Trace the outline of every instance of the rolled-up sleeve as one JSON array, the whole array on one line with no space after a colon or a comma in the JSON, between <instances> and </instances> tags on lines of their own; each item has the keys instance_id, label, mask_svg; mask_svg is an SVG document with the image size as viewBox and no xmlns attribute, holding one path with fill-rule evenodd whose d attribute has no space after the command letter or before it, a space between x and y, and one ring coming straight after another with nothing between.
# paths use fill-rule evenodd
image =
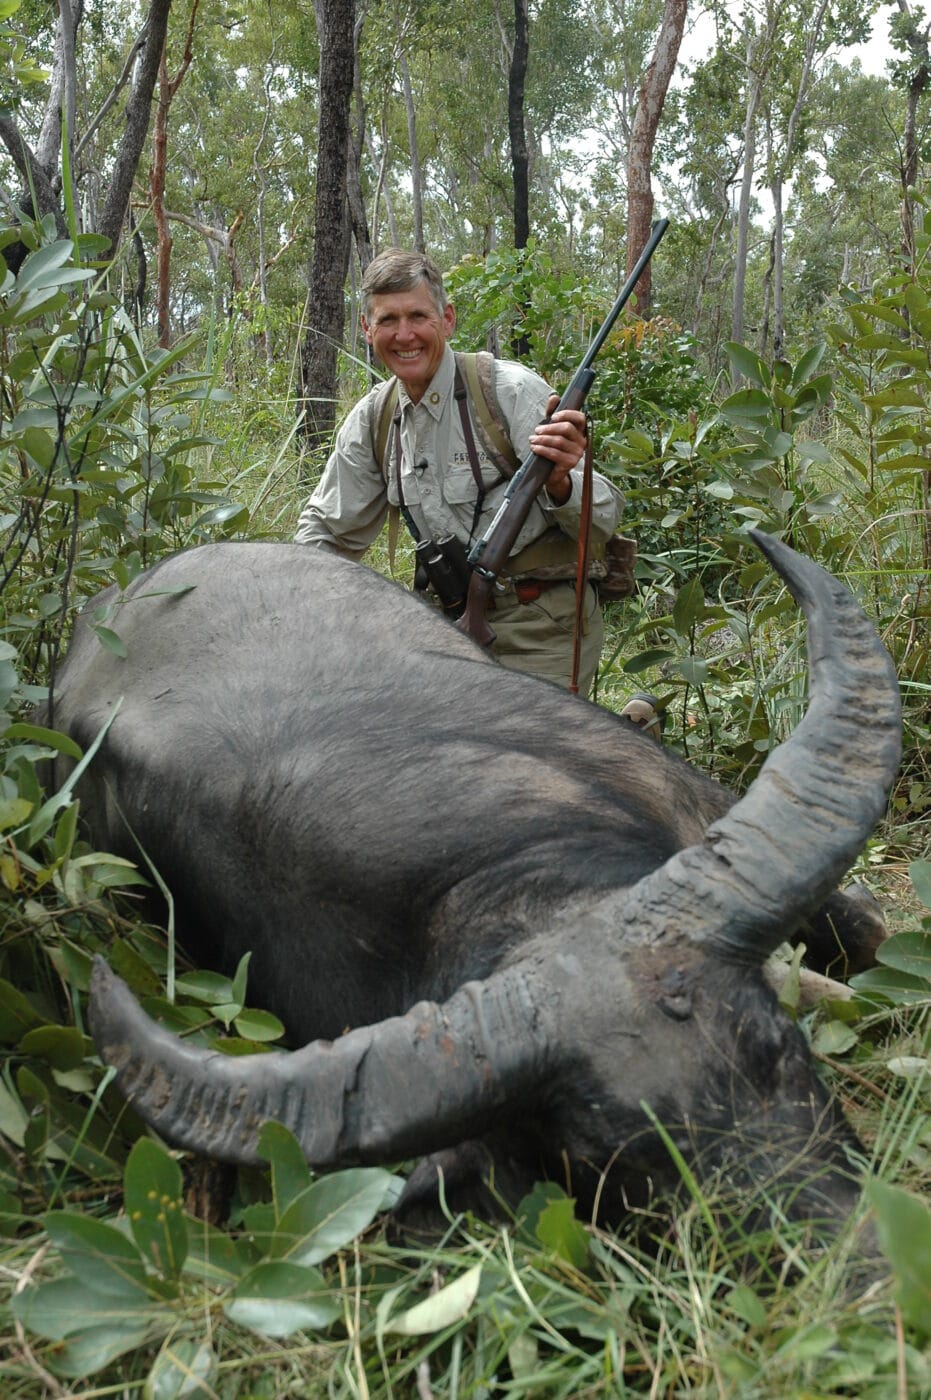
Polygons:
<instances>
[{"instance_id":1,"label":"rolled-up sleeve","mask_svg":"<svg viewBox=\"0 0 931 1400\"><path fill-rule=\"evenodd\" d=\"M386 485L381 469L374 456L372 430L373 395L369 395L353 408L338 432L333 450L320 481L300 514L295 539L300 544L329 546L354 559L360 558L378 536L386 517L388 505Z\"/></svg>"}]
</instances>

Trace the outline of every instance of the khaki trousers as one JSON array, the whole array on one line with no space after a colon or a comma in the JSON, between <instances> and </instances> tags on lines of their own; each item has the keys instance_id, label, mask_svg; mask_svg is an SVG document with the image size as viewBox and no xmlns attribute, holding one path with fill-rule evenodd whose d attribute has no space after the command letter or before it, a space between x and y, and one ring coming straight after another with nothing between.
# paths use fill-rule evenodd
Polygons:
<instances>
[{"instance_id":1,"label":"khaki trousers","mask_svg":"<svg viewBox=\"0 0 931 1400\"><path fill-rule=\"evenodd\" d=\"M488 621L497 636L491 648L492 655L505 667L538 676L568 688L571 678L575 613L575 582L569 580L545 591L533 602L520 603L512 590L496 596L494 609L488 611ZM586 594L579 676L579 694L588 697L598 668L604 637L603 618L595 589L588 584Z\"/></svg>"}]
</instances>

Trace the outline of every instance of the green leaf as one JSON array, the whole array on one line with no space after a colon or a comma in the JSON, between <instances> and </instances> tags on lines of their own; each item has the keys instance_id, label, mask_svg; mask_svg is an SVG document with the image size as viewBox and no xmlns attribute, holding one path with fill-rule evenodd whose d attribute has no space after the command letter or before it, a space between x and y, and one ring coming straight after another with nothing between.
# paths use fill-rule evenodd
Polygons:
<instances>
[{"instance_id":1,"label":"green leaf","mask_svg":"<svg viewBox=\"0 0 931 1400\"><path fill-rule=\"evenodd\" d=\"M259 1264L237 1284L230 1299L224 1304L224 1312L229 1319L270 1337L285 1337L298 1330L321 1330L331 1325L341 1315L341 1308L319 1271L289 1262L266 1262Z\"/></svg>"},{"instance_id":2,"label":"green leaf","mask_svg":"<svg viewBox=\"0 0 931 1400\"><path fill-rule=\"evenodd\" d=\"M100 643L115 656L121 659L125 659L129 653L124 641L114 630L101 624L94 624L93 629Z\"/></svg>"},{"instance_id":3,"label":"green leaf","mask_svg":"<svg viewBox=\"0 0 931 1400\"><path fill-rule=\"evenodd\" d=\"M33 809L34 803L22 797L0 798L0 832L22 825L29 817Z\"/></svg>"},{"instance_id":4,"label":"green leaf","mask_svg":"<svg viewBox=\"0 0 931 1400\"><path fill-rule=\"evenodd\" d=\"M677 593L672 612L674 626L680 636L687 637L692 627L702 616L705 605L704 593L700 580L693 576Z\"/></svg>"},{"instance_id":5,"label":"green leaf","mask_svg":"<svg viewBox=\"0 0 931 1400\"><path fill-rule=\"evenodd\" d=\"M193 533L203 530L210 526L224 524L228 525L233 524L242 529L248 523L249 515L247 508L243 505L230 502L216 506L198 517L191 527Z\"/></svg>"},{"instance_id":6,"label":"green leaf","mask_svg":"<svg viewBox=\"0 0 931 1400\"><path fill-rule=\"evenodd\" d=\"M588 1266L590 1258L590 1237L574 1213L575 1201L567 1197L561 1200L550 1201L541 1212L536 1225L536 1236L543 1245L577 1270L582 1271Z\"/></svg>"},{"instance_id":7,"label":"green leaf","mask_svg":"<svg viewBox=\"0 0 931 1400\"><path fill-rule=\"evenodd\" d=\"M28 1113L18 1097L14 1095L4 1082L0 1078L0 1132L17 1146L22 1147L25 1139L25 1134L29 1119Z\"/></svg>"},{"instance_id":8,"label":"green leaf","mask_svg":"<svg viewBox=\"0 0 931 1400\"><path fill-rule=\"evenodd\" d=\"M629 659L623 664L622 671L627 674L635 674L658 666L675 658L675 654L672 650L655 649L649 649Z\"/></svg>"},{"instance_id":9,"label":"green leaf","mask_svg":"<svg viewBox=\"0 0 931 1400\"><path fill-rule=\"evenodd\" d=\"M927 1079L931 1079L931 1063L926 1056L900 1056L891 1057L886 1063L887 1069L892 1073L907 1080L920 1084Z\"/></svg>"},{"instance_id":10,"label":"green leaf","mask_svg":"<svg viewBox=\"0 0 931 1400\"><path fill-rule=\"evenodd\" d=\"M44 472L49 472L54 465L58 452L58 441L48 430L35 426L29 426L19 436L18 443L35 464Z\"/></svg>"},{"instance_id":11,"label":"green leaf","mask_svg":"<svg viewBox=\"0 0 931 1400\"><path fill-rule=\"evenodd\" d=\"M79 802L74 802L62 812L55 828L53 844L54 858L59 861L66 861L71 855L77 833L77 824L79 809Z\"/></svg>"},{"instance_id":12,"label":"green leaf","mask_svg":"<svg viewBox=\"0 0 931 1400\"><path fill-rule=\"evenodd\" d=\"M248 970L252 955L250 950L239 961L233 980L231 1000L241 1009L245 1004L247 984Z\"/></svg>"},{"instance_id":13,"label":"green leaf","mask_svg":"<svg viewBox=\"0 0 931 1400\"><path fill-rule=\"evenodd\" d=\"M55 1371L65 1376L82 1378L101 1370L118 1357L138 1350L169 1329L173 1322L171 1314L161 1315L151 1312L151 1304L147 1317L131 1321L111 1320L99 1326L89 1327L68 1337L61 1349L55 1349Z\"/></svg>"},{"instance_id":14,"label":"green leaf","mask_svg":"<svg viewBox=\"0 0 931 1400\"><path fill-rule=\"evenodd\" d=\"M792 384L797 387L803 383L817 369L827 350L826 342L821 342L811 347L806 351L798 362L792 374Z\"/></svg>"},{"instance_id":15,"label":"green leaf","mask_svg":"<svg viewBox=\"0 0 931 1400\"><path fill-rule=\"evenodd\" d=\"M24 1034L43 1023L42 1017L36 1012L26 997L7 980L0 978L0 1043L11 1044L18 1044Z\"/></svg>"},{"instance_id":16,"label":"green leaf","mask_svg":"<svg viewBox=\"0 0 931 1400\"><path fill-rule=\"evenodd\" d=\"M56 1025L44 1025L29 1031L20 1040L18 1048L24 1053L36 1056L47 1061L56 1069L66 1071L75 1068L83 1063L89 1045L82 1033L75 1028Z\"/></svg>"},{"instance_id":17,"label":"green leaf","mask_svg":"<svg viewBox=\"0 0 931 1400\"><path fill-rule=\"evenodd\" d=\"M116 939L108 948L107 959L113 969L138 997L158 995L161 988L161 982L157 974L137 949L125 939Z\"/></svg>"},{"instance_id":18,"label":"green leaf","mask_svg":"<svg viewBox=\"0 0 931 1400\"><path fill-rule=\"evenodd\" d=\"M89 1288L77 1275L54 1280L25 1290L13 1299L13 1311L25 1328L38 1335L54 1341L60 1341L94 1329L141 1328L143 1336L156 1319L170 1317L171 1313L154 1303L152 1297L136 1289L126 1288L121 1296Z\"/></svg>"},{"instance_id":19,"label":"green leaf","mask_svg":"<svg viewBox=\"0 0 931 1400\"><path fill-rule=\"evenodd\" d=\"M9 740L25 740L52 748L79 761L82 756L81 748L67 735L41 726L23 722L15 722L9 726L5 732L4 737Z\"/></svg>"},{"instance_id":20,"label":"green leaf","mask_svg":"<svg viewBox=\"0 0 931 1400\"><path fill-rule=\"evenodd\" d=\"M831 1020L820 1026L813 1039L813 1047L816 1052L827 1055L838 1055L843 1054L856 1046L858 1039L856 1032L839 1020Z\"/></svg>"},{"instance_id":21,"label":"green leaf","mask_svg":"<svg viewBox=\"0 0 931 1400\"><path fill-rule=\"evenodd\" d=\"M771 375L769 369L757 354L749 348L737 342L727 342L724 347L734 369L740 375L761 387L768 387L771 382Z\"/></svg>"},{"instance_id":22,"label":"green leaf","mask_svg":"<svg viewBox=\"0 0 931 1400\"><path fill-rule=\"evenodd\" d=\"M724 418L738 426L756 426L770 419L773 410L770 399L761 389L744 389L726 399L720 406L719 412Z\"/></svg>"},{"instance_id":23,"label":"green leaf","mask_svg":"<svg viewBox=\"0 0 931 1400\"><path fill-rule=\"evenodd\" d=\"M931 1209L926 1202L908 1192L879 1181L871 1181L866 1188L876 1213L879 1241L895 1273L898 1300L904 1316L925 1337L931 1336Z\"/></svg>"},{"instance_id":24,"label":"green leaf","mask_svg":"<svg viewBox=\"0 0 931 1400\"><path fill-rule=\"evenodd\" d=\"M776 1351L777 1356L782 1353L792 1357L793 1361L812 1360L822 1356L833 1349L837 1343L837 1329L826 1323L815 1322L810 1324L802 1323L799 1327L787 1329L789 1333Z\"/></svg>"},{"instance_id":25,"label":"green leaf","mask_svg":"<svg viewBox=\"0 0 931 1400\"><path fill-rule=\"evenodd\" d=\"M45 1219L45 1229L65 1263L86 1288L120 1299L149 1298L153 1295L148 1284L145 1263L136 1245L114 1226L93 1217L65 1211L50 1212ZM79 1315L75 1326L83 1325Z\"/></svg>"},{"instance_id":26,"label":"green leaf","mask_svg":"<svg viewBox=\"0 0 931 1400\"><path fill-rule=\"evenodd\" d=\"M443 1330L467 1316L476 1298L481 1280L482 1264L477 1264L462 1274L426 1299L386 1322L384 1331L408 1336L431 1335Z\"/></svg>"},{"instance_id":27,"label":"green leaf","mask_svg":"<svg viewBox=\"0 0 931 1400\"><path fill-rule=\"evenodd\" d=\"M217 1393L213 1383L217 1374L217 1358L207 1341L181 1337L166 1340L145 1382L143 1389L143 1400L216 1400Z\"/></svg>"},{"instance_id":28,"label":"green leaf","mask_svg":"<svg viewBox=\"0 0 931 1400\"><path fill-rule=\"evenodd\" d=\"M259 1132L257 1150L259 1155L271 1164L272 1190L276 1220L280 1220L287 1208L312 1185L311 1174L303 1153L294 1135L283 1125L274 1121L267 1121Z\"/></svg>"},{"instance_id":29,"label":"green leaf","mask_svg":"<svg viewBox=\"0 0 931 1400\"><path fill-rule=\"evenodd\" d=\"M226 1285L239 1279L245 1274L252 1261L245 1258L236 1240L224 1231L212 1226L205 1221L188 1218L187 1222L189 1247L183 1270L184 1274L205 1283Z\"/></svg>"},{"instance_id":30,"label":"green leaf","mask_svg":"<svg viewBox=\"0 0 931 1400\"><path fill-rule=\"evenodd\" d=\"M761 1330L767 1325L768 1315L765 1307L758 1294L748 1284L738 1284L726 1295L726 1302L735 1314L752 1327Z\"/></svg>"},{"instance_id":31,"label":"green leaf","mask_svg":"<svg viewBox=\"0 0 931 1400\"><path fill-rule=\"evenodd\" d=\"M135 1143L127 1161L124 1178L124 1199L131 1230L138 1246L164 1277L173 1280L177 1279L183 1266L188 1246L187 1226L183 1212L181 1172L177 1162L154 1140L142 1137Z\"/></svg>"},{"instance_id":32,"label":"green leaf","mask_svg":"<svg viewBox=\"0 0 931 1400\"><path fill-rule=\"evenodd\" d=\"M929 1000L929 990L926 978L917 978L893 968L884 968L880 967L849 977L849 984L861 998L869 1000L875 993L884 1001L889 1001L895 1005L919 1005Z\"/></svg>"},{"instance_id":33,"label":"green leaf","mask_svg":"<svg viewBox=\"0 0 931 1400\"><path fill-rule=\"evenodd\" d=\"M916 894L921 902L926 908L931 909L931 860L919 860L911 863L909 867L909 874Z\"/></svg>"},{"instance_id":34,"label":"green leaf","mask_svg":"<svg viewBox=\"0 0 931 1400\"><path fill-rule=\"evenodd\" d=\"M234 1017L234 1024L238 1033L244 1038L254 1041L272 1041L280 1039L284 1034L285 1029L282 1022L272 1013L257 1009L244 1008L242 1012Z\"/></svg>"},{"instance_id":35,"label":"green leaf","mask_svg":"<svg viewBox=\"0 0 931 1400\"><path fill-rule=\"evenodd\" d=\"M56 278L73 253L73 243L69 240L60 240L39 248L28 255L24 260L17 276L16 286L17 294L35 285L46 286Z\"/></svg>"},{"instance_id":36,"label":"green leaf","mask_svg":"<svg viewBox=\"0 0 931 1400\"><path fill-rule=\"evenodd\" d=\"M232 983L229 978L209 971L195 971L180 975L176 980L176 988L190 997L210 1005L233 1001Z\"/></svg>"},{"instance_id":37,"label":"green leaf","mask_svg":"<svg viewBox=\"0 0 931 1400\"><path fill-rule=\"evenodd\" d=\"M915 930L904 931L887 939L876 950L876 960L885 967L891 968L925 980L927 994L931 997L931 930Z\"/></svg>"},{"instance_id":38,"label":"green leaf","mask_svg":"<svg viewBox=\"0 0 931 1400\"><path fill-rule=\"evenodd\" d=\"M681 657L676 661L676 669L679 673L691 686L702 686L707 682L709 675L709 663L702 658L697 656Z\"/></svg>"},{"instance_id":39,"label":"green leaf","mask_svg":"<svg viewBox=\"0 0 931 1400\"><path fill-rule=\"evenodd\" d=\"M292 1201L278 1220L269 1251L271 1258L286 1258L303 1265L316 1264L348 1244L370 1225L384 1205L386 1194L393 1189L395 1178L382 1168L358 1168L334 1173L315 1182Z\"/></svg>"}]
</instances>

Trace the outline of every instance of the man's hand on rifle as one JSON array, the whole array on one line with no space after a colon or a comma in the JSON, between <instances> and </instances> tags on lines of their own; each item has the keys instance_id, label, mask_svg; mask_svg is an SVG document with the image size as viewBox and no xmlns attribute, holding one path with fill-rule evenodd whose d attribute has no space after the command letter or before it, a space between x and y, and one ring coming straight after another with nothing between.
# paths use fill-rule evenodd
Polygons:
<instances>
[{"instance_id":1,"label":"man's hand on rifle","mask_svg":"<svg viewBox=\"0 0 931 1400\"><path fill-rule=\"evenodd\" d=\"M580 410L568 409L556 412L559 396L552 393L547 404L547 420L540 424L530 438L530 447L533 452L552 461L554 465L544 484L548 495L555 505L565 504L571 492L570 472L583 456L586 448L586 414Z\"/></svg>"}]
</instances>

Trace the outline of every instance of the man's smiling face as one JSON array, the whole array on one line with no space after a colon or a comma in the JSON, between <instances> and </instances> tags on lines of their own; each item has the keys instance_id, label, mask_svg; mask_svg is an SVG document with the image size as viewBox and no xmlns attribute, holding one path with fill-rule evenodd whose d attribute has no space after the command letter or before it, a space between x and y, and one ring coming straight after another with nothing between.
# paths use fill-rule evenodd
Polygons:
<instances>
[{"instance_id":1,"label":"man's smiling face","mask_svg":"<svg viewBox=\"0 0 931 1400\"><path fill-rule=\"evenodd\" d=\"M442 359L445 346L455 327L455 310L449 303L441 314L426 283L422 282L412 290L374 295L370 300L368 316L363 315L362 323L368 342L385 367L403 383L412 401L418 402L432 379Z\"/></svg>"}]
</instances>

